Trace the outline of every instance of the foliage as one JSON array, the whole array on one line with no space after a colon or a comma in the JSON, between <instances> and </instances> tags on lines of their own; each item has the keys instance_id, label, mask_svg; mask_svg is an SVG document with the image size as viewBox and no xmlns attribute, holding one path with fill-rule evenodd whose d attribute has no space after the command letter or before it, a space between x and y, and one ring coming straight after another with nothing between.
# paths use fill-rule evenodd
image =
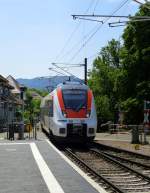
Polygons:
<instances>
[{"instance_id":1,"label":"foliage","mask_svg":"<svg viewBox=\"0 0 150 193\"><path fill-rule=\"evenodd\" d=\"M40 105L41 101L40 97L43 98L41 97L46 95L46 92L45 91L41 91L36 89L27 89L26 94L25 109L24 113L24 117L27 123L28 122L29 122L33 124L34 119L39 117L40 111ZM35 98L31 95L33 95L33 92L39 94L40 94L39 97L40 98Z\"/></svg>"},{"instance_id":2,"label":"foliage","mask_svg":"<svg viewBox=\"0 0 150 193\"><path fill-rule=\"evenodd\" d=\"M110 102L108 97L107 95L99 96L101 95L97 96L96 95L95 99L98 115L98 117L101 117L101 121L103 121L112 119L112 113L110 111Z\"/></svg>"},{"instance_id":3,"label":"foliage","mask_svg":"<svg viewBox=\"0 0 150 193\"><path fill-rule=\"evenodd\" d=\"M32 93L31 92L33 91L39 94L40 96L45 97L48 93L48 92L44 90L34 89L36 88L31 88L29 89L28 87L28 92Z\"/></svg>"},{"instance_id":4,"label":"foliage","mask_svg":"<svg viewBox=\"0 0 150 193\"><path fill-rule=\"evenodd\" d=\"M129 23L125 30L123 34L124 44L124 54L122 57L124 69L125 69L127 73L126 80L126 86L125 84L126 90L126 97L130 97L131 96L135 97L136 95L136 88L139 83L143 81L148 81L150 78L150 37L149 39L150 31L150 21L144 21L142 22L133 22ZM137 14L138 15L144 16L145 15L150 16L150 11L146 8L144 7L143 6Z\"/></svg>"},{"instance_id":5,"label":"foliage","mask_svg":"<svg viewBox=\"0 0 150 193\"><path fill-rule=\"evenodd\" d=\"M124 117L124 122L127 124L137 124L141 123L143 119L142 115L141 106L141 104L143 108L143 104L139 102L140 101L135 98L128 98L128 99L124 101L120 104L121 110L122 108L125 116Z\"/></svg>"},{"instance_id":6,"label":"foliage","mask_svg":"<svg viewBox=\"0 0 150 193\"><path fill-rule=\"evenodd\" d=\"M118 41L113 40L107 43L109 44L101 50L99 57L95 59L92 70L89 74L89 85L92 89L96 100L97 113L99 118L103 120L106 120L115 119L116 110L116 106L118 98L118 96L117 91L118 93L117 85L118 79L120 75L121 71L119 60L120 49L120 45Z\"/></svg>"},{"instance_id":7,"label":"foliage","mask_svg":"<svg viewBox=\"0 0 150 193\"><path fill-rule=\"evenodd\" d=\"M122 46L119 41L113 40L109 41L107 45L101 49L98 57L94 61L92 70L89 74L89 86L92 88L95 98L98 116L98 118L109 120L116 122L117 118L116 114L119 109L125 113L125 123L136 124L140 124L143 120L143 104L144 100L150 100L150 21L146 21L138 22L132 21L127 24L122 36L124 41ZM141 6L139 12L135 15L140 16L150 16L150 11L145 6Z\"/></svg>"},{"instance_id":8,"label":"foliage","mask_svg":"<svg viewBox=\"0 0 150 193\"><path fill-rule=\"evenodd\" d=\"M150 31L150 21L144 21L140 22L133 22L129 23L125 30L123 34L124 44L124 54L122 55L123 67L127 74L122 77L126 80L124 84L122 84L125 89L125 99L124 104L130 100L131 104L129 103L127 116L128 118L128 122L133 123L139 123L142 121L143 117L143 104L144 100L150 100L150 37L149 39ZM150 16L150 11L144 6L140 8L140 11L135 15L142 16ZM136 105L133 101L133 99L131 103L131 97L135 100L136 100Z\"/></svg>"}]
</instances>

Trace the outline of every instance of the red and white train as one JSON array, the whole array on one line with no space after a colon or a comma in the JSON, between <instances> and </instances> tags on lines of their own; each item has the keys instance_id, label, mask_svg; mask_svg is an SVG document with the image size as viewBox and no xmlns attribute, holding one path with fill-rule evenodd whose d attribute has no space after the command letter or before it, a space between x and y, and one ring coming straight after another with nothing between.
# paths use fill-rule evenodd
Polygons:
<instances>
[{"instance_id":1,"label":"red and white train","mask_svg":"<svg viewBox=\"0 0 150 193\"><path fill-rule=\"evenodd\" d=\"M56 89L51 92L51 93L44 97L41 103L41 125L43 129L44 129L58 141L76 141L74 142L92 141L94 138L96 133L97 125L97 119L95 106L94 102L94 98L92 92L87 85L76 82L64 82L66 83L59 84Z\"/></svg>"}]
</instances>

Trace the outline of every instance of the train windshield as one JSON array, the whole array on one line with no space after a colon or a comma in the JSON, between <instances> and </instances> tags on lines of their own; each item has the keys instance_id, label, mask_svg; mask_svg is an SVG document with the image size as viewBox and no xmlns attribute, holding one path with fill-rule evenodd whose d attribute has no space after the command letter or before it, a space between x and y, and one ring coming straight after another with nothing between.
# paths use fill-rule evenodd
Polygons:
<instances>
[{"instance_id":1,"label":"train windshield","mask_svg":"<svg viewBox=\"0 0 150 193\"><path fill-rule=\"evenodd\" d=\"M77 90L73 89L75 90L64 90L62 91L63 95L64 103L66 109L74 109L72 110L78 111L82 108L86 108L87 104L87 91L85 90Z\"/></svg>"}]
</instances>

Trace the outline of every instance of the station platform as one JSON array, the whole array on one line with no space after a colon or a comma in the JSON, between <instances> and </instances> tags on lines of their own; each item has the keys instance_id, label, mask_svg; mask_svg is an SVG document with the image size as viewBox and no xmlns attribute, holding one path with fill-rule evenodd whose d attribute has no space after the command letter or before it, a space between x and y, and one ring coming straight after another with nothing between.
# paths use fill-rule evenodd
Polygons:
<instances>
[{"instance_id":1,"label":"station platform","mask_svg":"<svg viewBox=\"0 0 150 193\"><path fill-rule=\"evenodd\" d=\"M0 153L1 157L0 162L0 186L1 188L0 193L78 193L106 193L106 191L91 179L88 176L57 149L54 146L43 134L39 134L37 140L13 141L0 140Z\"/></svg>"},{"instance_id":2,"label":"station platform","mask_svg":"<svg viewBox=\"0 0 150 193\"><path fill-rule=\"evenodd\" d=\"M109 133L97 133L95 139L96 142L99 143L104 144L110 146L119 148L124 149L138 153L150 156L150 135L147 135L147 140L148 144L139 144L137 147L137 144L133 144L131 143L131 139L132 137L130 132L122 132L120 133L111 134Z\"/></svg>"}]
</instances>

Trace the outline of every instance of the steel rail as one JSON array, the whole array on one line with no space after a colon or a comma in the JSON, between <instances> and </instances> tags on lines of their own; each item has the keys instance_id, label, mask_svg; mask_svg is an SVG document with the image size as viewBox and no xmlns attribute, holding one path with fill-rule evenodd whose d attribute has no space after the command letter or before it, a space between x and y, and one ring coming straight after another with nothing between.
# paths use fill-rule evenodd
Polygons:
<instances>
[{"instance_id":1,"label":"steel rail","mask_svg":"<svg viewBox=\"0 0 150 193\"><path fill-rule=\"evenodd\" d=\"M99 148L103 148L101 147L116 151L117 152L123 152L137 156L147 159L149 159L150 161L150 156L148 155L142 154L128 150L122 149L123 148L114 147L100 143L94 142L93 142L89 145L92 146Z\"/></svg>"},{"instance_id":2,"label":"steel rail","mask_svg":"<svg viewBox=\"0 0 150 193\"><path fill-rule=\"evenodd\" d=\"M103 153L111 157L122 160L123 161L130 162L132 164L136 164L136 165L150 169L150 165L148 165L135 161L125 158L117 156L118 155L114 155L104 152Z\"/></svg>"},{"instance_id":3,"label":"steel rail","mask_svg":"<svg viewBox=\"0 0 150 193\"><path fill-rule=\"evenodd\" d=\"M134 173L136 173L136 174L149 182L150 182L150 177L147 176L133 169L118 161L113 158L112 158L109 156L103 153L93 149L89 149L92 151L97 154L97 155L102 156L108 160L113 162L128 170L129 170Z\"/></svg>"},{"instance_id":4,"label":"steel rail","mask_svg":"<svg viewBox=\"0 0 150 193\"><path fill-rule=\"evenodd\" d=\"M114 189L120 193L125 193L125 191L120 188L119 187L115 185L107 179L98 173L96 173L98 172L94 170L87 164L82 160L79 158L72 152L67 148L65 148L65 151L69 154L75 159L79 162L85 167L87 167L85 168L89 170L87 171L89 171L97 177L101 179L110 186Z\"/></svg>"}]
</instances>

